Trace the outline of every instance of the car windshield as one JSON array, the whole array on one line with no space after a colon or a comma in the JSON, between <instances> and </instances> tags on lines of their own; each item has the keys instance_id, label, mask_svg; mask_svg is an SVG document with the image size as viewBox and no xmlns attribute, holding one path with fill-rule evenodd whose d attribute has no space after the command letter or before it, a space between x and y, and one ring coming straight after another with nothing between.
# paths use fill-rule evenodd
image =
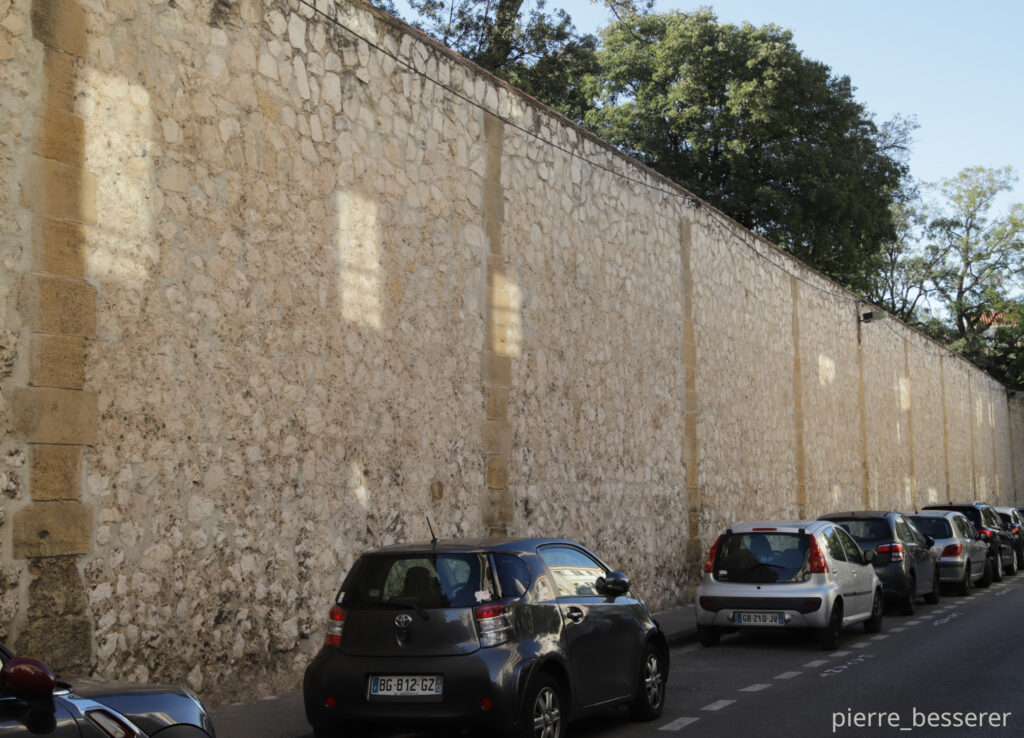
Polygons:
<instances>
[{"instance_id":1,"label":"car windshield","mask_svg":"<svg viewBox=\"0 0 1024 738\"><path fill-rule=\"evenodd\" d=\"M981 527L982 523L981 512L976 508L972 506L965 506L963 507L949 508L961 513L967 517L976 528Z\"/></svg>"},{"instance_id":2,"label":"car windshield","mask_svg":"<svg viewBox=\"0 0 1024 738\"><path fill-rule=\"evenodd\" d=\"M926 517L911 516L911 519L923 534L930 536L934 539L941 539L953 537L952 530L948 520L944 518Z\"/></svg>"},{"instance_id":3,"label":"car windshield","mask_svg":"<svg viewBox=\"0 0 1024 738\"><path fill-rule=\"evenodd\" d=\"M849 519L833 520L840 526L847 530L854 538L858 542L892 539L892 532L887 520L883 518L853 518Z\"/></svg>"},{"instance_id":4,"label":"car windshield","mask_svg":"<svg viewBox=\"0 0 1024 738\"><path fill-rule=\"evenodd\" d=\"M483 553L407 553L403 554L362 556L356 563L346 579L341 592L341 605L347 609L421 608L426 609L470 607L496 599L497 595L487 555Z\"/></svg>"},{"instance_id":5,"label":"car windshield","mask_svg":"<svg viewBox=\"0 0 1024 738\"><path fill-rule=\"evenodd\" d=\"M764 532L734 533L724 536L716 559L715 574L719 580L740 583L778 583L802 580L809 545L807 536L796 533Z\"/></svg>"}]
</instances>

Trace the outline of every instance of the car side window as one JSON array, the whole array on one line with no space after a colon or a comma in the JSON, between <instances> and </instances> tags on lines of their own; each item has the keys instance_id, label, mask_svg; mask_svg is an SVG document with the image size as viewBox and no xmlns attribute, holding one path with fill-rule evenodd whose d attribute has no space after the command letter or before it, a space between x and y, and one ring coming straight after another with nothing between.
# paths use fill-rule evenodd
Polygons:
<instances>
[{"instance_id":1,"label":"car side window","mask_svg":"<svg viewBox=\"0 0 1024 738\"><path fill-rule=\"evenodd\" d=\"M842 543L835 528L830 528L824 533L830 557L836 561L846 561L846 558Z\"/></svg>"},{"instance_id":2,"label":"car side window","mask_svg":"<svg viewBox=\"0 0 1024 738\"><path fill-rule=\"evenodd\" d=\"M520 597L529 589L531 582L529 569L525 562L514 554L495 553L492 557L495 573L499 584L501 597Z\"/></svg>"},{"instance_id":3,"label":"car side window","mask_svg":"<svg viewBox=\"0 0 1024 738\"><path fill-rule=\"evenodd\" d=\"M843 547L846 554L846 560L853 563L863 563L863 558L862 553L858 545L848 533L841 528L836 528L835 532L838 537Z\"/></svg>"},{"instance_id":4,"label":"car side window","mask_svg":"<svg viewBox=\"0 0 1024 738\"><path fill-rule=\"evenodd\" d=\"M897 517L895 523L896 531L899 538L908 543L914 542L915 543L919 542L915 537L913 531L903 517Z\"/></svg>"},{"instance_id":5,"label":"car side window","mask_svg":"<svg viewBox=\"0 0 1024 738\"><path fill-rule=\"evenodd\" d=\"M538 553L550 572L557 591L557 597L597 596L596 583L597 579L605 576L606 571L598 562L578 549L559 546L551 546L540 549Z\"/></svg>"},{"instance_id":6,"label":"car side window","mask_svg":"<svg viewBox=\"0 0 1024 738\"><path fill-rule=\"evenodd\" d=\"M957 517L955 521L959 528L959 533L963 538L972 539L976 538L976 531L973 525L969 521L962 517Z\"/></svg>"},{"instance_id":7,"label":"car side window","mask_svg":"<svg viewBox=\"0 0 1024 738\"><path fill-rule=\"evenodd\" d=\"M905 523L910 531L914 541L922 546L928 546L923 534L913 521L909 520L905 520Z\"/></svg>"}]
</instances>

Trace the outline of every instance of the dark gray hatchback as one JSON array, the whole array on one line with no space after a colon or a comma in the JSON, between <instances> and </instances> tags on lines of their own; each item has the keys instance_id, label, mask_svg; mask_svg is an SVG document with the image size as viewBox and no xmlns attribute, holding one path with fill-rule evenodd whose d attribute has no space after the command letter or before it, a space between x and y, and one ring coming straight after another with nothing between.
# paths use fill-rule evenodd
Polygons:
<instances>
[{"instance_id":1,"label":"dark gray hatchback","mask_svg":"<svg viewBox=\"0 0 1024 738\"><path fill-rule=\"evenodd\" d=\"M306 714L316 736L352 734L365 724L450 725L485 728L518 736L560 738L568 721L607 707L628 703L636 719L654 720L662 711L669 655L666 639L641 599L631 592L629 580L580 544L560 539L482 539L390 546L363 554L349 572L330 612L325 643L306 671L303 685Z\"/></svg>"}]
</instances>

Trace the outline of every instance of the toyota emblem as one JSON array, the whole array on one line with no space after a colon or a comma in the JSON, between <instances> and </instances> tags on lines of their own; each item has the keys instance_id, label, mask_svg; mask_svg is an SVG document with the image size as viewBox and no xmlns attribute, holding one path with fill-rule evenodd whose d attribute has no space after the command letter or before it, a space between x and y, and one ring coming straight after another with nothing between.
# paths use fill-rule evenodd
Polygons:
<instances>
[{"instance_id":1,"label":"toyota emblem","mask_svg":"<svg viewBox=\"0 0 1024 738\"><path fill-rule=\"evenodd\" d=\"M396 626L400 628L407 628L412 624L412 618L409 614L403 613L396 616L395 621L394 620Z\"/></svg>"}]
</instances>

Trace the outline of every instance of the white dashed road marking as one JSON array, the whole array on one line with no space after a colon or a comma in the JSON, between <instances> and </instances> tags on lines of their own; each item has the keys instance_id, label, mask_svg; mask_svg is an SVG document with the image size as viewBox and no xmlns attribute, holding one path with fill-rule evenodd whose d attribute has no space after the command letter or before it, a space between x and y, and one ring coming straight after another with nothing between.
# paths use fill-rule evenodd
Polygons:
<instances>
[{"instance_id":1,"label":"white dashed road marking","mask_svg":"<svg viewBox=\"0 0 1024 738\"><path fill-rule=\"evenodd\" d=\"M880 641L888 638L890 636L887 634L878 634L880 635L876 635L871 638L872 641Z\"/></svg>"},{"instance_id":2,"label":"white dashed road marking","mask_svg":"<svg viewBox=\"0 0 1024 738\"><path fill-rule=\"evenodd\" d=\"M872 644L865 642L861 642L854 644L853 647L854 648L860 649L869 647Z\"/></svg>"},{"instance_id":3,"label":"white dashed road marking","mask_svg":"<svg viewBox=\"0 0 1024 738\"><path fill-rule=\"evenodd\" d=\"M735 703L735 700L726 700L722 699L712 703L700 709L707 711L718 711L730 705Z\"/></svg>"},{"instance_id":4,"label":"white dashed road marking","mask_svg":"<svg viewBox=\"0 0 1024 738\"><path fill-rule=\"evenodd\" d=\"M686 727L699 720L699 718L689 717L681 717L659 728L660 731L678 731Z\"/></svg>"},{"instance_id":5,"label":"white dashed road marking","mask_svg":"<svg viewBox=\"0 0 1024 738\"><path fill-rule=\"evenodd\" d=\"M804 665L804 668L815 668L823 665L828 662L824 660L814 660Z\"/></svg>"},{"instance_id":6,"label":"white dashed road marking","mask_svg":"<svg viewBox=\"0 0 1024 738\"><path fill-rule=\"evenodd\" d=\"M757 683L741 689L738 691L745 692L756 692L761 691L770 687L770 684Z\"/></svg>"},{"instance_id":7,"label":"white dashed road marking","mask_svg":"<svg viewBox=\"0 0 1024 738\"><path fill-rule=\"evenodd\" d=\"M913 626L919 624L920 624L921 620L907 620L909 621L905 621L905 625L908 626Z\"/></svg>"},{"instance_id":8,"label":"white dashed road marking","mask_svg":"<svg viewBox=\"0 0 1024 738\"><path fill-rule=\"evenodd\" d=\"M836 651L830 654L830 656L834 658L848 656L850 653L850 651Z\"/></svg>"},{"instance_id":9,"label":"white dashed road marking","mask_svg":"<svg viewBox=\"0 0 1024 738\"><path fill-rule=\"evenodd\" d=\"M903 632L905 631L905 627L895 627L893 628L889 628L890 633L898 633Z\"/></svg>"},{"instance_id":10,"label":"white dashed road marking","mask_svg":"<svg viewBox=\"0 0 1024 738\"><path fill-rule=\"evenodd\" d=\"M788 671L790 672L785 672L774 677L774 679L779 680L784 680L791 679L795 677L800 676L801 672L795 671Z\"/></svg>"}]
</instances>

